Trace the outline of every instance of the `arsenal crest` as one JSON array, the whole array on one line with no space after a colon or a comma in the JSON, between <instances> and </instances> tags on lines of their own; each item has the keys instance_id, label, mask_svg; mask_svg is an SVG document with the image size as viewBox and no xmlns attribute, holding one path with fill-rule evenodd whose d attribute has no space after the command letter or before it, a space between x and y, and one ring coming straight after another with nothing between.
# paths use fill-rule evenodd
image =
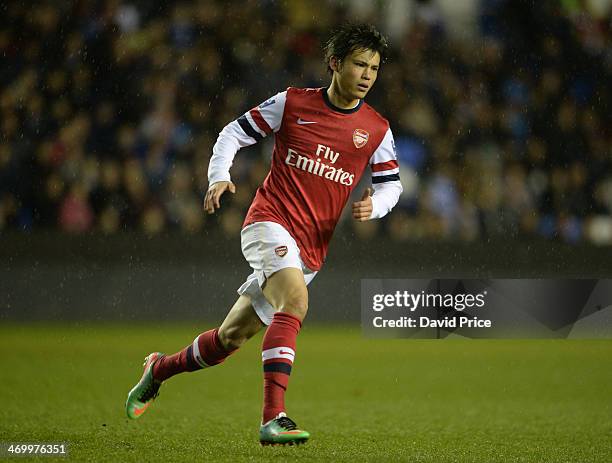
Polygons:
<instances>
[{"instance_id":1,"label":"arsenal crest","mask_svg":"<svg viewBox=\"0 0 612 463\"><path fill-rule=\"evenodd\" d=\"M275 248L275 251L276 255L282 258L283 257L287 254L288 250L287 246L282 245L284 246L279 246Z\"/></svg>"},{"instance_id":2,"label":"arsenal crest","mask_svg":"<svg viewBox=\"0 0 612 463\"><path fill-rule=\"evenodd\" d=\"M353 142L356 147L356 148L360 148L364 146L365 146L368 141L369 137L369 133L367 131L360 129L355 129L353 133Z\"/></svg>"}]
</instances>

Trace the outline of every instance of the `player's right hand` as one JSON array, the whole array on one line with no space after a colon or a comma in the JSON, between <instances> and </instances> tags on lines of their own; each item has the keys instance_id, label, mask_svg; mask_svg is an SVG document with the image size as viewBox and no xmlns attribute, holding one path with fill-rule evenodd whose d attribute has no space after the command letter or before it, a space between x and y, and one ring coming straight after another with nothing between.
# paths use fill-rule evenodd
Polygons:
<instances>
[{"instance_id":1,"label":"player's right hand","mask_svg":"<svg viewBox=\"0 0 612 463\"><path fill-rule=\"evenodd\" d=\"M232 182L228 181L220 181L210 185L204 199L204 210L210 214L214 214L215 210L220 208L220 198L223 193L228 189L233 195L236 191L236 187Z\"/></svg>"}]
</instances>

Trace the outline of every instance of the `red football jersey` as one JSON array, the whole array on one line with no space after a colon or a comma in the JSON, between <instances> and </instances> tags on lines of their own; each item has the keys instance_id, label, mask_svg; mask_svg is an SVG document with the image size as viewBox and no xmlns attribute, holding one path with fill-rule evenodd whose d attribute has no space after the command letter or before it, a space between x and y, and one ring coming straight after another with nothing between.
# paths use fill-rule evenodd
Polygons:
<instances>
[{"instance_id":1,"label":"red football jersey","mask_svg":"<svg viewBox=\"0 0 612 463\"><path fill-rule=\"evenodd\" d=\"M290 88L243 115L237 120L246 135L257 141L275 131L275 142L270 171L263 184L257 191L243 226L256 222L271 221L282 225L296 241L300 249L303 262L313 270L319 270L323 264L331 238L342 211L353 189L358 183L368 163L372 166L373 183L395 182L399 180L398 169L393 140L388 121L362 100L354 109L345 110L332 106L324 89L306 89Z\"/></svg>"}]
</instances>

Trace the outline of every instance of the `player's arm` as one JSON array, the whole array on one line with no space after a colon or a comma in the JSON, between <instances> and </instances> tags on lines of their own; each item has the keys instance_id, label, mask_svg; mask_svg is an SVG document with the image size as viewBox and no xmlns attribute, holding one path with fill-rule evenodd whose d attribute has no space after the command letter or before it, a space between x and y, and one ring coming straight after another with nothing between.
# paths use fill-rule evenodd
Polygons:
<instances>
[{"instance_id":1,"label":"player's arm","mask_svg":"<svg viewBox=\"0 0 612 463\"><path fill-rule=\"evenodd\" d=\"M399 169L392 132L388 129L381 143L372 156L370 160L370 165L372 172L372 185L373 189L367 188L360 201L353 203L353 216L356 221L365 221L383 217L396 205L403 190L399 177Z\"/></svg>"},{"instance_id":2,"label":"player's arm","mask_svg":"<svg viewBox=\"0 0 612 463\"><path fill-rule=\"evenodd\" d=\"M280 92L260 105L248 111L237 119L226 125L220 133L213 148L213 153L209 163L208 174L209 187L204 200L204 209L210 214L214 213L216 209L220 209L220 199L225 190L235 194L236 189L229 172L235 156L239 149L255 144L270 134L277 131L280 127L286 99L286 92Z\"/></svg>"}]
</instances>

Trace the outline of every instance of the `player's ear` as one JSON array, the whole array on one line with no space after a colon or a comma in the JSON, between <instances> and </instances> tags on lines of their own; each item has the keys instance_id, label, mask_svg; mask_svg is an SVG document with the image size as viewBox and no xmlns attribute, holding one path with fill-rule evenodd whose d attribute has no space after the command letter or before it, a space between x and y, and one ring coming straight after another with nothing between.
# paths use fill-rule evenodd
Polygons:
<instances>
[{"instance_id":1,"label":"player's ear","mask_svg":"<svg viewBox=\"0 0 612 463\"><path fill-rule=\"evenodd\" d=\"M330 67L333 71L338 72L340 71L341 63L341 62L337 57L333 56L332 56L329 63Z\"/></svg>"}]
</instances>

